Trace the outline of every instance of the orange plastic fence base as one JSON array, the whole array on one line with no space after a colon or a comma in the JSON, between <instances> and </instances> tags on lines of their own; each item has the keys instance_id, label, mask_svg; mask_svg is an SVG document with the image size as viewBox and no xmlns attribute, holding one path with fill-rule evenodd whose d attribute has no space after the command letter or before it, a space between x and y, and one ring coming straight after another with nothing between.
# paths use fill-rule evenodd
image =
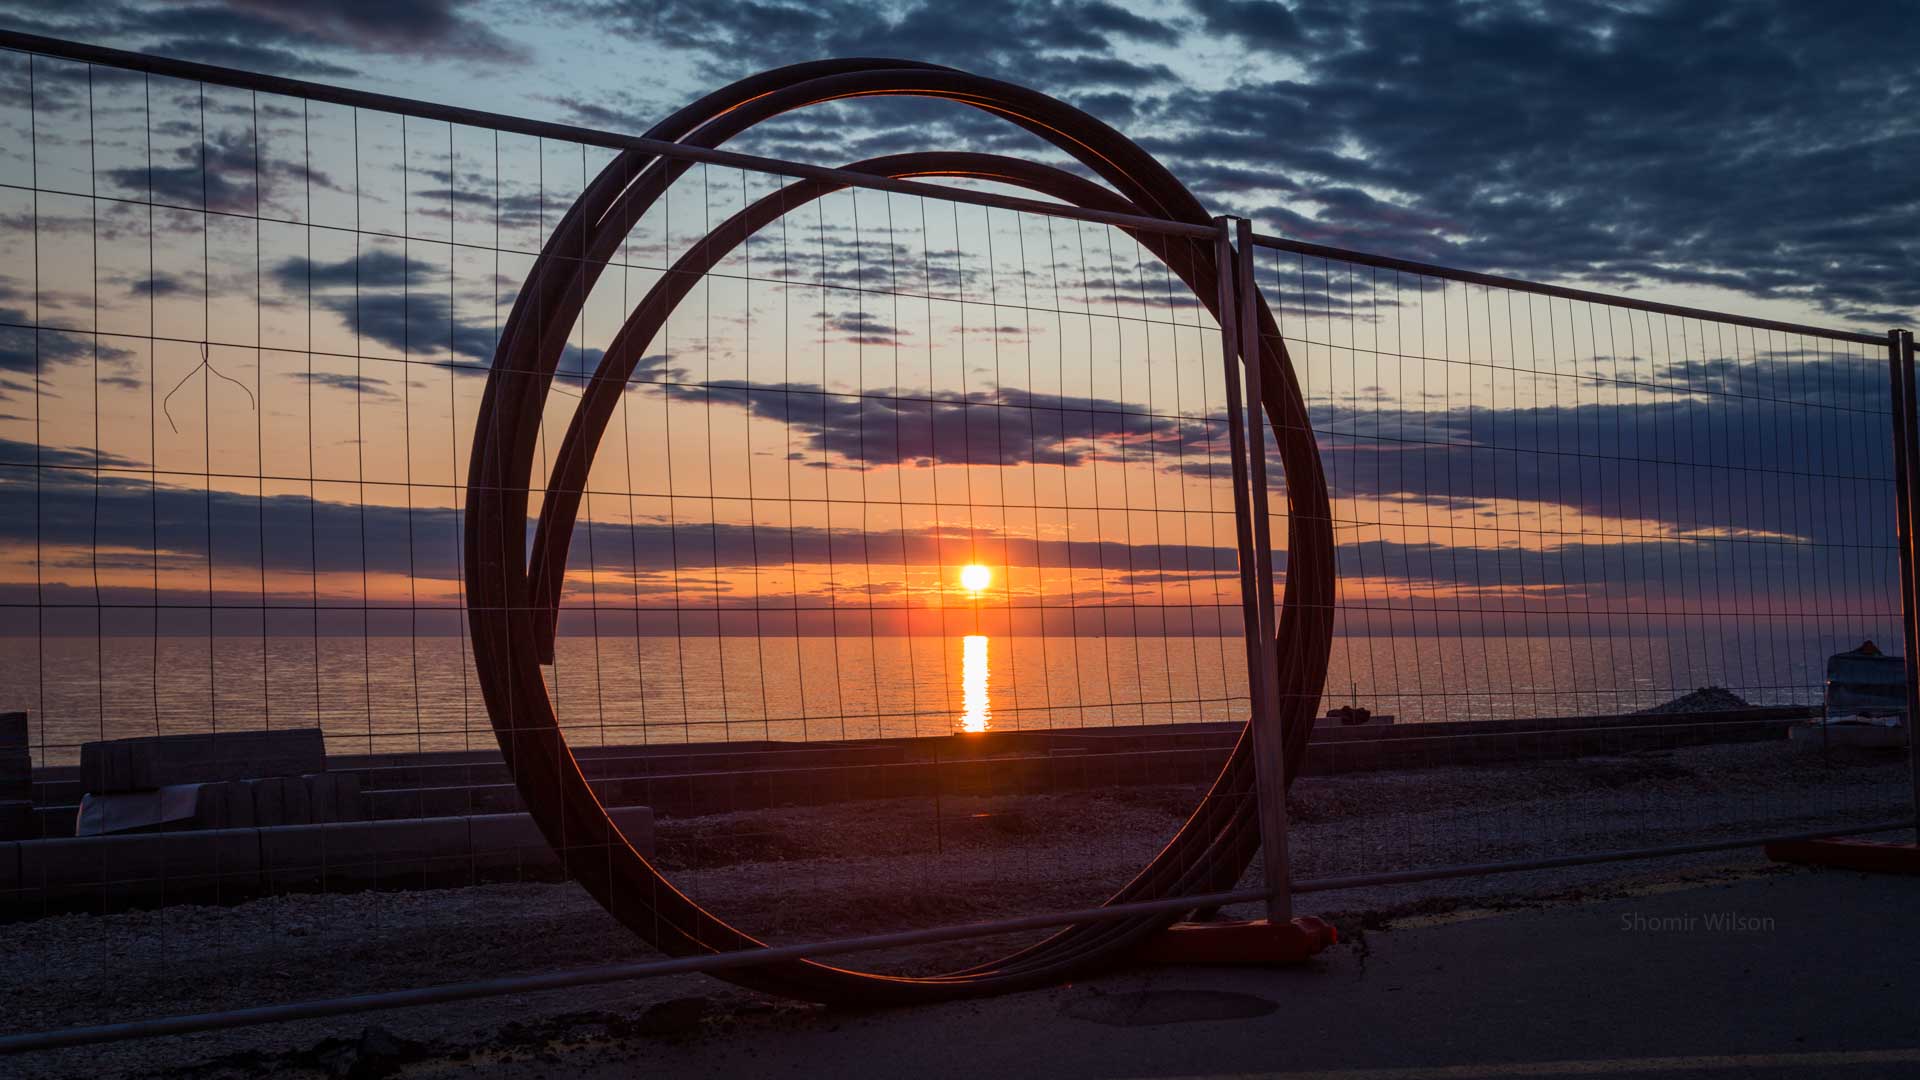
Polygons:
<instances>
[{"instance_id":1,"label":"orange plastic fence base","mask_svg":"<svg viewBox=\"0 0 1920 1080\"><path fill-rule=\"evenodd\" d=\"M1265 920L1212 923L1177 923L1142 945L1137 958L1154 963L1193 965L1250 965L1273 966L1301 963L1339 940L1335 927L1319 918L1303 916L1278 925Z\"/></svg>"},{"instance_id":2,"label":"orange plastic fence base","mask_svg":"<svg viewBox=\"0 0 1920 1080\"><path fill-rule=\"evenodd\" d=\"M1909 874L1920 874L1920 847L1913 843L1894 843L1847 839L1795 841L1765 845L1764 852L1772 861L1845 868L1871 872Z\"/></svg>"}]
</instances>

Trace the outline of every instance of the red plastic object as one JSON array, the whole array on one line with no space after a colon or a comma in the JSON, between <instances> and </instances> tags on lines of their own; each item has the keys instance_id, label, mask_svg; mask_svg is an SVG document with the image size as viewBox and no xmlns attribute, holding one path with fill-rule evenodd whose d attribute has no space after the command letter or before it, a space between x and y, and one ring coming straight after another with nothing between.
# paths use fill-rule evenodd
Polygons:
<instances>
[{"instance_id":1,"label":"red plastic object","mask_svg":"<svg viewBox=\"0 0 1920 1080\"><path fill-rule=\"evenodd\" d=\"M1847 839L1792 841L1765 845L1765 855L1773 861L1844 868L1881 873L1920 874L1920 847L1913 843L1897 843Z\"/></svg>"},{"instance_id":2,"label":"red plastic object","mask_svg":"<svg viewBox=\"0 0 1920 1080\"><path fill-rule=\"evenodd\" d=\"M1209 923L1176 923L1146 942L1136 955L1146 962L1189 965L1248 965L1275 966L1301 963L1339 940L1335 926L1316 917L1302 916L1278 925L1264 920Z\"/></svg>"}]
</instances>

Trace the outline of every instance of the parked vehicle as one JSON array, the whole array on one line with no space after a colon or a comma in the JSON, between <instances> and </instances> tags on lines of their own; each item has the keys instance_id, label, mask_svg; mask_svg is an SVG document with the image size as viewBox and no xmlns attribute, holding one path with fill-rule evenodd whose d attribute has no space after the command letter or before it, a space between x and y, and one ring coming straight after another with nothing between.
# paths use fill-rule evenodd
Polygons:
<instances>
[{"instance_id":1,"label":"parked vehicle","mask_svg":"<svg viewBox=\"0 0 1920 1080\"><path fill-rule=\"evenodd\" d=\"M1824 749L1840 746L1859 748L1887 748L1903 746L1908 740L1906 667L1904 657L1885 654L1870 640L1851 650L1832 655L1827 661L1823 712L1821 717L1789 728L1790 739L1802 745Z\"/></svg>"},{"instance_id":2,"label":"parked vehicle","mask_svg":"<svg viewBox=\"0 0 1920 1080\"><path fill-rule=\"evenodd\" d=\"M1833 655L1827 660L1824 721L1829 724L1850 723L1889 727L1902 726L1907 706L1907 689L1904 657L1884 654L1870 639L1855 649Z\"/></svg>"}]
</instances>

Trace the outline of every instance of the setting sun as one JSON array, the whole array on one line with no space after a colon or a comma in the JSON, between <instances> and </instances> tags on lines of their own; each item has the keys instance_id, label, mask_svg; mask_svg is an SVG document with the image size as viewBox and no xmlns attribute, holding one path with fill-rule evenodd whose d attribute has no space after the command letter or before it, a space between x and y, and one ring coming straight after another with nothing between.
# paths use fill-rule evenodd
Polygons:
<instances>
[{"instance_id":1,"label":"setting sun","mask_svg":"<svg viewBox=\"0 0 1920 1080\"><path fill-rule=\"evenodd\" d=\"M978 564L970 564L963 567L960 572L960 583L962 587L970 592L977 593L984 590L991 584L992 578L991 570L986 566Z\"/></svg>"}]
</instances>

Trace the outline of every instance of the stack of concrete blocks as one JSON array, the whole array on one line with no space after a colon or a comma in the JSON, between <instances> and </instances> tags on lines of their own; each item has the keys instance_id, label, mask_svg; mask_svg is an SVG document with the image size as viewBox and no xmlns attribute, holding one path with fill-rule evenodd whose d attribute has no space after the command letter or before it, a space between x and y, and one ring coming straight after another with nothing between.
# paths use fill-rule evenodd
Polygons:
<instances>
[{"instance_id":1,"label":"stack of concrete blocks","mask_svg":"<svg viewBox=\"0 0 1920 1080\"><path fill-rule=\"evenodd\" d=\"M229 902L265 893L449 886L489 880L556 879L562 865L527 813L369 820L357 774L325 772L324 744L317 728L156 737L86 744L82 749L83 798L76 837L0 844L0 913L18 917L62 910L106 911L183 902ZM650 855L653 849L653 814L646 806L611 811L628 842Z\"/></svg>"},{"instance_id":2,"label":"stack of concrete blocks","mask_svg":"<svg viewBox=\"0 0 1920 1080\"><path fill-rule=\"evenodd\" d=\"M0 841L26 839L33 835L35 820L32 808L32 766L28 740L28 714L24 711L0 713Z\"/></svg>"},{"instance_id":3,"label":"stack of concrete blocks","mask_svg":"<svg viewBox=\"0 0 1920 1080\"><path fill-rule=\"evenodd\" d=\"M257 893L260 879L259 844L254 825L262 814L283 824L290 808L310 821L316 788L337 806L337 781L325 774L325 745L317 728L143 737L87 743L82 746L81 777L83 796L74 838L37 840L17 844L18 905L102 911L149 903L220 902ZM347 804L358 810L357 789ZM287 790L298 789L301 794L289 800Z\"/></svg>"},{"instance_id":4,"label":"stack of concrete blocks","mask_svg":"<svg viewBox=\"0 0 1920 1080\"><path fill-rule=\"evenodd\" d=\"M142 831L269 826L362 820L365 815L357 776L328 774L322 732L315 728L144 737L88 743L82 747L81 777L85 792L75 835L90 836Z\"/></svg>"}]
</instances>

